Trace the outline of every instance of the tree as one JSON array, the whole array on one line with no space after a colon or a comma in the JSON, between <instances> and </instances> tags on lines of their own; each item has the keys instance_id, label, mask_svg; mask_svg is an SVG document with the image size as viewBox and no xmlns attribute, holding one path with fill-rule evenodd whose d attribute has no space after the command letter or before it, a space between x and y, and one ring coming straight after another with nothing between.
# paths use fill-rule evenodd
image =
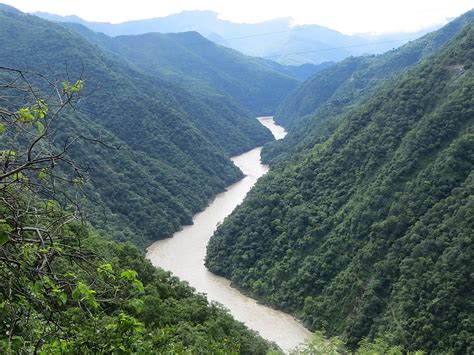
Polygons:
<instances>
[{"instance_id":1,"label":"tree","mask_svg":"<svg viewBox=\"0 0 474 355\"><path fill-rule=\"evenodd\" d=\"M78 205L61 187L66 183L75 185L83 179L83 169L67 157L67 153L80 136L68 137L59 145L55 124L65 109L72 108L79 99L84 82L81 78L72 83L68 81L62 82L50 80L42 74L4 67L0 67L0 139L0 258L0 281L2 285L0 292L0 330L9 337L0 341L0 349L15 351L24 346L27 340L17 335L21 328L28 328L28 323L45 322L44 333L53 333L61 328L54 326L57 311L70 300L77 301L80 307L87 309L96 307L93 290L75 274L64 272L63 262L80 265L81 269L87 269L89 255L81 250L79 235L82 227ZM32 333L31 339L39 338L33 346L35 352L41 345L41 337Z\"/></svg>"},{"instance_id":2,"label":"tree","mask_svg":"<svg viewBox=\"0 0 474 355\"><path fill-rule=\"evenodd\" d=\"M92 353L96 354L123 353L238 353L265 354L271 345L235 320L220 306L209 303L207 299L165 271L153 267L140 251L128 243L116 243L101 236L83 220L76 194L81 197L81 183L85 178L83 168L70 158L73 144L81 140L103 143L80 135L66 137L58 122L65 117L70 122L76 117L69 112L81 98L82 79L71 82L52 81L39 74L7 68L0 68L0 147L2 151L0 166L0 354L61 353Z\"/></svg>"}]
</instances>

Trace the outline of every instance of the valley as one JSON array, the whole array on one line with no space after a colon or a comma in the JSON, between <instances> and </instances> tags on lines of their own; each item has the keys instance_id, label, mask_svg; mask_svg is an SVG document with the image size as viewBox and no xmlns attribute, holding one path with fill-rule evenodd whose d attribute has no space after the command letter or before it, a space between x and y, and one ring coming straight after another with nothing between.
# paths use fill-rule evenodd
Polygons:
<instances>
[{"instance_id":1,"label":"valley","mask_svg":"<svg viewBox=\"0 0 474 355\"><path fill-rule=\"evenodd\" d=\"M409 8L397 3L389 17L379 8L380 24L354 16L364 4L354 7L343 25L381 30L373 33L339 32L340 11L321 19L331 21L335 29L285 17L250 23L233 22L232 1L221 3L229 18L214 9L189 10L183 3L174 11L143 0L116 3L113 9L89 8L91 17L78 18L88 8L86 0L68 15L38 1L18 8L0 3L0 289L0 353L11 354L295 354L405 355L474 353L473 270L474 197L474 9L465 4L455 9ZM310 17L325 9L321 2L286 5L285 16L303 11ZM397 30L415 37L399 42L397 33L385 33L392 19ZM120 17L120 9L127 12L119 23L100 22ZM145 8L153 18L143 19ZM134 20L132 10L143 11Z\"/></svg>"},{"instance_id":2,"label":"valley","mask_svg":"<svg viewBox=\"0 0 474 355\"><path fill-rule=\"evenodd\" d=\"M151 245L147 250L147 256L154 265L171 272L182 280L188 282L197 292L206 294L209 300L218 302L228 309L237 320L244 322L247 326L256 331L267 340L277 343L282 349L288 351L305 342L310 338L311 332L305 328L291 316L260 304L255 300L241 293L230 285L230 281L208 271L204 264L207 243L217 227L243 200L258 179L268 171L268 167L260 162L261 146L231 159L235 165L243 172L245 177L238 182L226 188L225 192L219 193L207 208L193 217L193 224L175 233L171 238L159 240ZM286 133L282 127L274 124L272 117L263 117L258 120L269 129L277 139L282 139Z\"/></svg>"}]
</instances>

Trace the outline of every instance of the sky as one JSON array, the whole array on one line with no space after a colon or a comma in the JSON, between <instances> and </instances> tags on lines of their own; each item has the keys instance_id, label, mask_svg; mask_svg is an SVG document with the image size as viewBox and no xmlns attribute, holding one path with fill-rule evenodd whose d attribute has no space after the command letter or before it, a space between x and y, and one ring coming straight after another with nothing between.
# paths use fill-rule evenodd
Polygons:
<instances>
[{"instance_id":1,"label":"sky","mask_svg":"<svg viewBox=\"0 0 474 355\"><path fill-rule=\"evenodd\" d=\"M86 20L117 23L132 20L164 16L186 10L211 10L217 12L220 18L241 23L254 23L281 17L293 17L295 25L302 24L316 24L340 31L346 34L369 33L412 32L440 24L444 24L448 20L474 8L474 0L285 0L122 0L0 0L25 12L43 11L61 15L76 15Z\"/></svg>"}]
</instances>

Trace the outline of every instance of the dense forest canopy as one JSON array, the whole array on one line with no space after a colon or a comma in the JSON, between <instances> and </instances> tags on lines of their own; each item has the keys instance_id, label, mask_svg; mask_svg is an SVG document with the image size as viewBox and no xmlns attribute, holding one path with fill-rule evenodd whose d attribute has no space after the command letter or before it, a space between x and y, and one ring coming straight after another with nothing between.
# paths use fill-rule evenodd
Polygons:
<instances>
[{"instance_id":1,"label":"dense forest canopy","mask_svg":"<svg viewBox=\"0 0 474 355\"><path fill-rule=\"evenodd\" d=\"M440 51L381 86L360 104L344 106L333 131L318 143L301 150L297 159L284 161L258 182L246 199L219 228L209 243L206 262L210 270L231 279L234 285L269 304L297 315L311 328L323 330L329 335L341 335L353 349L363 337L387 336L391 342L409 350L423 349L435 353L471 353L474 345L472 327L473 257L472 232L474 228L473 182L474 152L473 120L474 116L474 28L471 11L468 23ZM312 95L322 102L328 99L316 92Z\"/></svg>"},{"instance_id":2,"label":"dense forest canopy","mask_svg":"<svg viewBox=\"0 0 474 355\"><path fill-rule=\"evenodd\" d=\"M257 335L235 320L220 306L213 304L168 273L153 267L134 246L110 241L96 232L81 218L80 191L81 180L86 172L69 154L78 144L92 144L80 131L72 136L64 136L57 128L67 107L76 105L87 84L82 78L70 82L68 78L54 80L38 73L1 67L0 72L0 136L1 140L0 165L0 352L5 354L54 353L129 353L168 352L217 353L252 353L265 354L271 346ZM31 85L33 82L42 83L46 89Z\"/></svg>"},{"instance_id":3,"label":"dense forest canopy","mask_svg":"<svg viewBox=\"0 0 474 355\"><path fill-rule=\"evenodd\" d=\"M58 25L29 15L0 10L0 32L2 39L0 62L5 66L33 70L53 76L83 76L87 83L83 95L84 99L77 103L73 112L65 112L65 119L60 122L63 134L82 132L86 135L98 137L119 149L107 149L99 145L80 146L73 152L74 158L91 167L88 181L84 187L91 203L88 210L94 226L119 240L129 240L141 245L152 239L167 237L183 225L191 222L192 215L206 206L210 198L241 177L241 173L230 161L229 156L241 153L271 140L271 133L236 104L226 104L231 98L220 100L202 100L184 89L157 76L148 75L132 68L121 60L101 50L74 32Z\"/></svg>"},{"instance_id":4,"label":"dense forest canopy","mask_svg":"<svg viewBox=\"0 0 474 355\"><path fill-rule=\"evenodd\" d=\"M286 66L267 60L245 56L234 50L220 46L206 39L196 32L174 33L151 33L140 35L109 37L101 33L95 33L81 25L67 23L62 25L75 31L92 43L137 69L147 74L167 79L184 87L203 100L217 102L221 105L241 107L255 116L271 115L286 95L298 85L300 80L332 64L326 63L317 66L313 65Z\"/></svg>"},{"instance_id":5,"label":"dense forest canopy","mask_svg":"<svg viewBox=\"0 0 474 355\"><path fill-rule=\"evenodd\" d=\"M474 11L470 11L439 30L382 55L348 58L338 63L293 67L243 55L213 43L194 32L108 37L76 24L56 24L0 4L0 271L0 353L180 353L257 354L280 353L279 349L239 322L225 310L167 272L153 267L140 250L154 239L167 237L185 225L218 193L243 176L229 158L263 144L262 160L272 164L272 170L258 182L242 204L218 227L207 248L206 265L213 272L231 279L233 285L264 303L294 314L316 333L310 342L294 350L294 354L420 354L419 349L436 354L474 352L473 274L474 188ZM290 131L286 139L277 142L251 115L273 113L277 109L276 120Z\"/></svg>"},{"instance_id":6,"label":"dense forest canopy","mask_svg":"<svg viewBox=\"0 0 474 355\"><path fill-rule=\"evenodd\" d=\"M53 80L43 74L10 68L0 67L0 135L2 139L0 189L0 351L7 354L14 353L68 354L85 353L204 353L237 354L280 354L280 350L234 320L221 306L208 302L205 297L162 270L154 268L132 244L114 242L99 234L82 218L81 189L86 172L69 154L80 145L105 142L89 138L80 133L74 136L64 136L57 127L68 107L77 104L87 83L81 78L71 82L69 78ZM295 349L294 354L332 353L348 352L340 339L325 340L321 333L317 333L309 344ZM401 349L392 347L385 341L363 342L356 353L363 355L384 350L401 355ZM32 82L43 83L46 90L31 85Z\"/></svg>"},{"instance_id":7,"label":"dense forest canopy","mask_svg":"<svg viewBox=\"0 0 474 355\"><path fill-rule=\"evenodd\" d=\"M316 144L323 142L339 125L341 118L354 107L368 99L378 88L391 82L393 78L438 50L458 33L464 26L472 21L474 17L474 11L469 11L437 31L428 34L399 48L377 56L352 57L338 63L333 66L314 75L286 97L279 107L276 114L276 121L290 130L285 140L268 144L264 148L262 154L264 161L274 163L287 157L297 158L298 154L293 154L306 149L310 149Z\"/></svg>"}]
</instances>

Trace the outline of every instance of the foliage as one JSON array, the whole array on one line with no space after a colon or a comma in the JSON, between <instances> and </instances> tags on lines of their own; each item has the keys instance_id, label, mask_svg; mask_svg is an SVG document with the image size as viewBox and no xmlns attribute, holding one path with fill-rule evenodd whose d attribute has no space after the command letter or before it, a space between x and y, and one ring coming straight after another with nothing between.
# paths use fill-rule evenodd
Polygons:
<instances>
[{"instance_id":1,"label":"foliage","mask_svg":"<svg viewBox=\"0 0 474 355\"><path fill-rule=\"evenodd\" d=\"M423 349L431 353L471 353L473 345L472 276L473 193L474 141L473 129L474 107L474 75L471 64L474 57L474 27L471 22L440 51L377 91L362 104L349 108L329 138L300 152L299 158L279 164L257 183L246 199L218 229L208 245L206 264L213 271L231 279L234 285L269 304L297 315L312 329L324 330L329 336L340 335L351 350L364 338L373 339L385 333L393 334L393 343L409 351Z\"/></svg>"},{"instance_id":2,"label":"foliage","mask_svg":"<svg viewBox=\"0 0 474 355\"><path fill-rule=\"evenodd\" d=\"M387 340L386 341L387 336L370 341L364 338L359 344L356 350L352 351L348 350L342 340L336 337L327 340L321 332L315 332L312 338L308 343L293 350L290 354L295 355L301 354L304 355L317 355L321 354L328 355L349 354L360 355L378 355L382 354L387 355L422 355L425 353L421 351L413 351L415 352L406 351L399 346L391 346Z\"/></svg>"},{"instance_id":3,"label":"foliage","mask_svg":"<svg viewBox=\"0 0 474 355\"><path fill-rule=\"evenodd\" d=\"M91 44L75 33L60 26L33 16L0 11L0 30L2 41L0 60L3 65L47 74L53 78L60 78L66 83L64 88L60 85L59 89L72 93L82 85L68 78L80 78L87 82L82 91L82 99L66 109L58 127L61 140L79 135L89 138L90 144L81 145L71 153L75 162L86 168L90 179L83 181L83 189L88 197L88 218L96 228L117 240L129 240L142 246L154 239L168 237L183 225L191 223L192 215L205 207L213 196L241 177L242 173L234 166L229 157L263 144L272 138L270 132L236 106L225 107L225 101L200 99L174 84L133 69ZM30 83L42 92L48 92L48 85L37 79ZM29 120L30 109L22 113L23 120ZM1 76L1 84L6 85L10 77ZM41 130L41 119L35 121Z\"/></svg>"},{"instance_id":4,"label":"foliage","mask_svg":"<svg viewBox=\"0 0 474 355\"><path fill-rule=\"evenodd\" d=\"M204 296L198 295L190 288L168 273L154 268L134 246L106 242L81 225L69 224L66 228L69 237L58 236L59 243L72 239L81 241L81 253L74 257L64 252L58 254L48 275L28 273L32 244L20 250L14 262L0 258L1 269L0 318L0 349L2 353L30 353L36 350L45 353L118 353L150 352L247 353L264 354L269 346L264 340L235 320L219 305L209 303ZM1 255L11 245L0 246Z\"/></svg>"},{"instance_id":5,"label":"foliage","mask_svg":"<svg viewBox=\"0 0 474 355\"><path fill-rule=\"evenodd\" d=\"M182 86L203 99L216 102L224 100L227 106L237 106L245 109L253 115L269 115L274 113L278 105L291 90L295 89L299 81L293 76L299 74L296 68L286 67L276 63L244 55L234 50L216 44L206 39L197 32L171 33L150 33L138 35L109 37L100 33L93 32L81 25L75 24L64 24L90 41L135 67L150 75L166 79ZM310 66L310 70L317 71L318 67Z\"/></svg>"},{"instance_id":6,"label":"foliage","mask_svg":"<svg viewBox=\"0 0 474 355\"><path fill-rule=\"evenodd\" d=\"M0 197L0 354L95 353L99 354L152 353L248 353L263 354L271 347L268 343L234 319L219 305L210 303L201 295L168 273L153 267L140 251L128 243L117 244L97 234L81 217L77 201L82 194L73 199L75 189L80 187L75 180L84 173L71 157L72 141L80 144L81 140L68 137L59 153L54 143L62 140L58 127L67 106L74 104L86 86L82 80L64 82L61 90L57 81L47 81L53 95L41 99L41 91L30 84L34 77L46 78L40 74L14 69L1 69L11 81L1 87L3 96L9 98L7 105L0 105L0 117L3 123L2 144L8 153L1 156ZM36 122L43 122L43 129L36 130Z\"/></svg>"},{"instance_id":7,"label":"foliage","mask_svg":"<svg viewBox=\"0 0 474 355\"><path fill-rule=\"evenodd\" d=\"M310 149L316 144L320 144L336 130L344 116L352 109L370 98L379 88L392 82L394 78L437 51L462 30L463 26L471 22L474 17L474 11L469 11L437 31L428 34L399 48L377 56L370 56L349 58L329 68L318 73L306 81L284 99L276 112L276 121L286 127L289 132L285 140L269 143L262 150L262 160L268 163L276 164L280 160L298 159L298 152Z\"/></svg>"}]
</instances>

